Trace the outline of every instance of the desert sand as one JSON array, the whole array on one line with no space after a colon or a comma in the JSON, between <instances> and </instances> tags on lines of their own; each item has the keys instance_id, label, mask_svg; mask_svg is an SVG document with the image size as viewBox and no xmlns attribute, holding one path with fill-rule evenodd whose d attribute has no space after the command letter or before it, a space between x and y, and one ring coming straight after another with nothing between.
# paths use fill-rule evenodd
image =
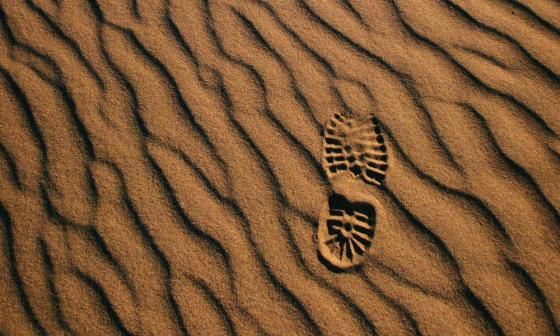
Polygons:
<instances>
[{"instance_id":1,"label":"desert sand","mask_svg":"<svg viewBox=\"0 0 560 336\"><path fill-rule=\"evenodd\" d=\"M560 335L560 1L549 0L0 0L0 335ZM342 165L333 169L334 155L343 153Z\"/></svg>"}]
</instances>

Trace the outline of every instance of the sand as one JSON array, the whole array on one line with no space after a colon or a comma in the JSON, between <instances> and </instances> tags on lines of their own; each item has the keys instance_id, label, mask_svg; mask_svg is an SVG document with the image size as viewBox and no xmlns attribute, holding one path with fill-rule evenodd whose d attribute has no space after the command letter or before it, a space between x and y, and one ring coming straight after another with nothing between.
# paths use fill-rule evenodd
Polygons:
<instances>
[{"instance_id":1,"label":"sand","mask_svg":"<svg viewBox=\"0 0 560 336\"><path fill-rule=\"evenodd\" d=\"M553 0L268 0L0 0L0 335L560 335L560 2ZM345 166L332 168L327 132L335 133ZM348 127L329 123L338 115L353 121Z\"/></svg>"}]
</instances>

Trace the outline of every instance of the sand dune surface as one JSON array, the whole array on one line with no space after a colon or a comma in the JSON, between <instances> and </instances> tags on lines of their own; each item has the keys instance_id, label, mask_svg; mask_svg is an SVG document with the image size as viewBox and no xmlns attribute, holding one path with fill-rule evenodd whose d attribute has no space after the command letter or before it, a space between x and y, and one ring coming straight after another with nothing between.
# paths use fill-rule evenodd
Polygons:
<instances>
[{"instance_id":1,"label":"sand dune surface","mask_svg":"<svg viewBox=\"0 0 560 336\"><path fill-rule=\"evenodd\" d=\"M87 0L0 0L0 335L560 335L560 3L555 0Z\"/></svg>"}]
</instances>

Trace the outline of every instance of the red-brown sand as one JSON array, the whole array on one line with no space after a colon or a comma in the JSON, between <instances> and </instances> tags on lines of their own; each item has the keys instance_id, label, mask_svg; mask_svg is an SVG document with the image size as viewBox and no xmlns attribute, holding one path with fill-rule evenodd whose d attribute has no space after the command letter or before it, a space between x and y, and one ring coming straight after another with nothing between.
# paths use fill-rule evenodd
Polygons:
<instances>
[{"instance_id":1,"label":"red-brown sand","mask_svg":"<svg viewBox=\"0 0 560 336\"><path fill-rule=\"evenodd\" d=\"M0 335L560 335L560 3L554 0L57 0L0 0ZM325 129L337 114L353 120L376 120L376 126L350 134L357 126L333 126L347 166L330 170ZM377 166L368 166L366 154L377 155Z\"/></svg>"}]
</instances>

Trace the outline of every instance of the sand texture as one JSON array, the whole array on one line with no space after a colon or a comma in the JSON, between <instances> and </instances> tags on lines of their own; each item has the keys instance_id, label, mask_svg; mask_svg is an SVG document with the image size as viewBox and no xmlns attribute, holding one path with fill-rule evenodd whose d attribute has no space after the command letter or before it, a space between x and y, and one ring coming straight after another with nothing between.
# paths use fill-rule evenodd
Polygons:
<instances>
[{"instance_id":1,"label":"sand texture","mask_svg":"<svg viewBox=\"0 0 560 336\"><path fill-rule=\"evenodd\" d=\"M0 0L0 335L560 335L560 1L553 0Z\"/></svg>"}]
</instances>

